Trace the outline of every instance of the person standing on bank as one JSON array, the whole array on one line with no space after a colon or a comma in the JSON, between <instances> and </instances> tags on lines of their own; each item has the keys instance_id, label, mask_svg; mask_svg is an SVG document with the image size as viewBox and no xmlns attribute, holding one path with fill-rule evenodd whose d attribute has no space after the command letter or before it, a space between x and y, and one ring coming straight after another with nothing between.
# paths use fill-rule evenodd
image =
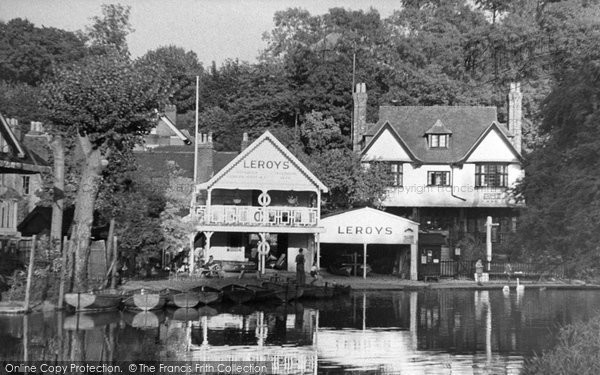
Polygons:
<instances>
[{"instance_id":1,"label":"person standing on bank","mask_svg":"<svg viewBox=\"0 0 600 375\"><path fill-rule=\"evenodd\" d=\"M483 264L481 260L482 259L478 259L475 265L476 273L476 280L478 284L478 285L482 285L482 281L481 283L483 271Z\"/></svg>"},{"instance_id":2,"label":"person standing on bank","mask_svg":"<svg viewBox=\"0 0 600 375\"><path fill-rule=\"evenodd\" d=\"M304 249L300 248L295 260L296 264L296 279L298 284L301 285L305 284L305 271L304 267L305 263L305 258L303 254L303 250Z\"/></svg>"}]
</instances>

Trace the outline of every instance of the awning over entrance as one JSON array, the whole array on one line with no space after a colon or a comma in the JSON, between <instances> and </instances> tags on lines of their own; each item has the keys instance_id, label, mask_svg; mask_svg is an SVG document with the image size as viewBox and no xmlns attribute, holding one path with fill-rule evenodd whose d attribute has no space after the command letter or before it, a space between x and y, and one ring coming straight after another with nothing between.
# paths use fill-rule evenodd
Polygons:
<instances>
[{"instance_id":1,"label":"awning over entrance","mask_svg":"<svg viewBox=\"0 0 600 375\"><path fill-rule=\"evenodd\" d=\"M325 229L325 233L320 234L320 243L345 243L364 244L365 258L366 260L366 246L369 244L386 244L411 245L411 279L417 280L417 255L418 233L419 224L411 220L371 208L361 208L330 216L322 219L320 223Z\"/></svg>"},{"instance_id":2,"label":"awning over entrance","mask_svg":"<svg viewBox=\"0 0 600 375\"><path fill-rule=\"evenodd\" d=\"M418 240L418 230L419 224L408 219L368 207L345 212L321 219L321 225L325 227L325 232L320 235L320 242L325 243L347 243L388 244L416 244Z\"/></svg>"}]
</instances>

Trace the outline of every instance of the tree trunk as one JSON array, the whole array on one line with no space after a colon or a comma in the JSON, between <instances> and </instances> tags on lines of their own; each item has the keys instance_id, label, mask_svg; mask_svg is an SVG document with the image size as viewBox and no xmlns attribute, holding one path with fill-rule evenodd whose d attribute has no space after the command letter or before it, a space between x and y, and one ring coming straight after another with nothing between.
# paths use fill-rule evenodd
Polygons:
<instances>
[{"instance_id":1,"label":"tree trunk","mask_svg":"<svg viewBox=\"0 0 600 375\"><path fill-rule=\"evenodd\" d=\"M85 161L82 167L81 179L76 198L74 220L70 243L74 253L75 270L74 275L74 289L77 291L85 291L88 287L88 280L87 269L90 252L90 241L94 212L94 208L98 192L101 179L102 167L102 156L101 151L97 148L92 148L92 144L87 136L79 136L80 143L82 147L85 157Z\"/></svg>"},{"instance_id":2,"label":"tree trunk","mask_svg":"<svg viewBox=\"0 0 600 375\"><path fill-rule=\"evenodd\" d=\"M61 135L55 135L50 143L52 148L54 163L54 179L53 183L54 187L54 196L52 210L51 235L51 243L58 249L62 248L61 244L64 206L64 182L65 156L64 143Z\"/></svg>"}]
</instances>

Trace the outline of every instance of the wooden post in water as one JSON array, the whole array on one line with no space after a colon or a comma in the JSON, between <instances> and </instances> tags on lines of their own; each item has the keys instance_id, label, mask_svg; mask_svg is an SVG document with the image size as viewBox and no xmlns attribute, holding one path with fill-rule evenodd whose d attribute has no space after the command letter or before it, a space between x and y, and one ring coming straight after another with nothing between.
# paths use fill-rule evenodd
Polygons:
<instances>
[{"instance_id":1,"label":"wooden post in water","mask_svg":"<svg viewBox=\"0 0 600 375\"><path fill-rule=\"evenodd\" d=\"M110 287L112 289L116 289L118 280L117 277L119 262L118 264L119 255L117 243L117 238L118 237L114 236L111 241L113 245L112 246L113 261L112 266L111 280Z\"/></svg>"},{"instance_id":2,"label":"wooden post in water","mask_svg":"<svg viewBox=\"0 0 600 375\"><path fill-rule=\"evenodd\" d=\"M59 286L59 290L58 309L61 310L63 309L64 296L65 292L65 283L67 263L67 257L68 245L67 238L68 237L64 236L62 244L62 251L61 270L61 274Z\"/></svg>"},{"instance_id":3,"label":"wooden post in water","mask_svg":"<svg viewBox=\"0 0 600 375\"><path fill-rule=\"evenodd\" d=\"M34 262L36 243L36 237L34 234L32 237L32 247L31 247L29 263L27 280L25 297L24 308L26 312L29 311L30 303L30 294L31 284L33 276Z\"/></svg>"},{"instance_id":4,"label":"wooden post in water","mask_svg":"<svg viewBox=\"0 0 600 375\"><path fill-rule=\"evenodd\" d=\"M115 222L114 218L111 218L110 221L108 235L107 242L105 250L105 261L106 267L105 271L109 272L108 271L111 266L113 262L114 253L113 248L113 243L112 239L114 234L114 230Z\"/></svg>"}]
</instances>

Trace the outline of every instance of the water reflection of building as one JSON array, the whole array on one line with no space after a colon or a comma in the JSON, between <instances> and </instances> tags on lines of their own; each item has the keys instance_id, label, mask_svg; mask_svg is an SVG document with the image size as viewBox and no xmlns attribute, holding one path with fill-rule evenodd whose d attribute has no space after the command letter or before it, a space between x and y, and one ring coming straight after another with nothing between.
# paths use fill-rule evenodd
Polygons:
<instances>
[{"instance_id":1,"label":"water reflection of building","mask_svg":"<svg viewBox=\"0 0 600 375\"><path fill-rule=\"evenodd\" d=\"M253 311L247 314L239 314L225 313L214 316L202 316L199 320L184 324L174 321L168 321L164 335L166 342L165 348L171 348L167 338L172 338L181 345L182 340L187 340L187 349L170 353L169 357L178 360L220 362L265 362L272 363L274 373L295 374L316 373L317 367L316 334L318 326L318 310L306 309L299 303L294 306L282 306L271 312Z\"/></svg>"},{"instance_id":2,"label":"water reflection of building","mask_svg":"<svg viewBox=\"0 0 600 375\"><path fill-rule=\"evenodd\" d=\"M356 304L353 300L351 319L359 319L349 323L352 329L327 328L328 311L321 311L321 325L318 331L318 356L322 366L343 366L358 371L376 373L421 373L425 362L429 372L446 374L455 373L481 374L488 373L518 374L522 366L522 356L514 350L505 350L507 345L498 346L498 322L493 322L491 301L496 302L487 291L477 292L454 293L433 291L402 293L396 300L363 294ZM470 299L470 305L465 304Z\"/></svg>"}]
</instances>

